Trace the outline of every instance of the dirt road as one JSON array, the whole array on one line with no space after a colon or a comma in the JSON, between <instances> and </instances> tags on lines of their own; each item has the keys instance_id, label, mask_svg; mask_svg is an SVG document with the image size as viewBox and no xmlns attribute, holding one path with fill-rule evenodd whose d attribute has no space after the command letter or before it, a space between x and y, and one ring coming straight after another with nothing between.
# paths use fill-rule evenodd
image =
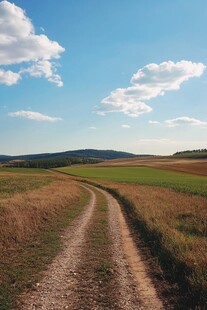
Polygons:
<instances>
[{"instance_id":1,"label":"dirt road","mask_svg":"<svg viewBox=\"0 0 207 310\"><path fill-rule=\"evenodd\" d=\"M89 309L93 310L100 309L124 309L128 310L143 309L164 309L162 302L158 297L152 282L147 273L144 262L135 246L124 218L118 203L111 195L104 191L85 184L84 186L91 194L90 200L84 211L79 218L75 219L72 225L67 230L62 237L63 243L63 249L44 273L40 282L36 284L35 289L22 294L20 308L24 310L33 310L37 309L48 310L68 309L73 310Z\"/></svg>"}]
</instances>

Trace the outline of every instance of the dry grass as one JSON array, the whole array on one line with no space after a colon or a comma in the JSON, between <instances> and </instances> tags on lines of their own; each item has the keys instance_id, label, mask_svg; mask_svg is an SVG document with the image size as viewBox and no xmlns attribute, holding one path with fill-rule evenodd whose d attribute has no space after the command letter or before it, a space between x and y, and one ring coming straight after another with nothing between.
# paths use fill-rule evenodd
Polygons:
<instances>
[{"instance_id":1,"label":"dry grass","mask_svg":"<svg viewBox=\"0 0 207 310\"><path fill-rule=\"evenodd\" d=\"M44 186L36 190L31 190L15 194L10 198L0 200L0 249L6 249L15 246L16 243L22 243L29 239L32 235L40 229L42 225L52 217L56 216L60 211L63 208L69 203L73 203L79 195L79 188L76 183L63 180L58 180L47 186Z\"/></svg>"},{"instance_id":2,"label":"dry grass","mask_svg":"<svg viewBox=\"0 0 207 310\"><path fill-rule=\"evenodd\" d=\"M207 201L204 197L188 196L184 194L174 192L173 190L148 186L124 184L118 184L106 183L108 187L116 189L123 196L135 206L135 217L144 224L146 230L152 234L159 243L155 242L152 246L160 253L160 258L164 264L173 266L173 272L175 277L179 278L183 278L188 285L195 303L202 301L203 304L207 303L206 297L207 289Z\"/></svg>"}]
</instances>

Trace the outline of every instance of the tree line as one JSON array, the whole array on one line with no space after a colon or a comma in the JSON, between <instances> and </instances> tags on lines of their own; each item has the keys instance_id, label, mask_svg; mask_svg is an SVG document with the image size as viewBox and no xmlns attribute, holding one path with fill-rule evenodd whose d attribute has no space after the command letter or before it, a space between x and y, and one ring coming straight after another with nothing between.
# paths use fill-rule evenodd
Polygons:
<instances>
[{"instance_id":1,"label":"tree line","mask_svg":"<svg viewBox=\"0 0 207 310\"><path fill-rule=\"evenodd\" d=\"M198 149L194 150L189 150L178 152L172 155L175 157L186 158L207 158L207 149Z\"/></svg>"},{"instance_id":2,"label":"tree line","mask_svg":"<svg viewBox=\"0 0 207 310\"><path fill-rule=\"evenodd\" d=\"M65 157L63 158L59 158L39 159L34 160L18 161L13 161L8 163L7 166L17 167L26 168L42 168L47 169L52 168L63 167L72 165L77 164L94 164L100 162L100 160L91 158L83 158L69 157Z\"/></svg>"},{"instance_id":3,"label":"tree line","mask_svg":"<svg viewBox=\"0 0 207 310\"><path fill-rule=\"evenodd\" d=\"M176 155L180 155L188 153L190 154L191 153L207 153L207 149L197 149L195 150L188 150L174 153L173 156Z\"/></svg>"}]
</instances>

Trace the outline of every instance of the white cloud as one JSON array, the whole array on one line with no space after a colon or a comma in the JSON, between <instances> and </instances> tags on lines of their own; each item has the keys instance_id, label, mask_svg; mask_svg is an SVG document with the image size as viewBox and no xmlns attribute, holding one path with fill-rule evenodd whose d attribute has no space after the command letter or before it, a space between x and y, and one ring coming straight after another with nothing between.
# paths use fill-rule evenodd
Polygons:
<instances>
[{"instance_id":1,"label":"white cloud","mask_svg":"<svg viewBox=\"0 0 207 310\"><path fill-rule=\"evenodd\" d=\"M6 84L4 85L10 86L17 83L21 78L20 74L19 73L15 73L9 70L10 71L5 71L0 69L0 84Z\"/></svg>"},{"instance_id":2,"label":"white cloud","mask_svg":"<svg viewBox=\"0 0 207 310\"><path fill-rule=\"evenodd\" d=\"M44 34L39 35L35 34L35 29L30 19L26 15L24 11L19 7L7 1L1 1L0 4L0 66L24 63L30 63L29 68L24 70L30 70L27 73L34 71L34 67L40 67L41 62L50 63L50 68L53 72L49 77L44 74L44 70L42 74L30 75L37 77L46 77L51 82L55 82L58 86L62 86L62 82L60 76L55 73L54 65L49 61L60 58L60 54L66 50L55 41L52 41ZM11 78L9 83L3 83L9 85L15 84L16 80ZM21 75L24 69L23 69L18 73L12 73Z\"/></svg>"},{"instance_id":3,"label":"white cloud","mask_svg":"<svg viewBox=\"0 0 207 310\"><path fill-rule=\"evenodd\" d=\"M45 77L49 81L56 84L58 87L62 87L63 86L63 82L61 81L61 77L57 74L54 72L56 71L55 66L54 64L47 60L42 60L35 63L35 64L30 67L26 69L23 69L19 72L24 73L28 73L30 76L35 77Z\"/></svg>"},{"instance_id":4,"label":"white cloud","mask_svg":"<svg viewBox=\"0 0 207 310\"><path fill-rule=\"evenodd\" d=\"M131 126L126 124L121 125L122 128L126 128L127 129L131 128Z\"/></svg>"},{"instance_id":5,"label":"white cloud","mask_svg":"<svg viewBox=\"0 0 207 310\"><path fill-rule=\"evenodd\" d=\"M41 121L54 122L62 120L62 118L56 117L52 117L39 113L40 112L26 111L22 110L22 111L11 112L7 114L12 117L16 117L25 118L30 120Z\"/></svg>"},{"instance_id":6,"label":"white cloud","mask_svg":"<svg viewBox=\"0 0 207 310\"><path fill-rule=\"evenodd\" d=\"M117 112L121 112L127 115L132 117L136 117L142 114L147 113L152 111L151 107L147 105L139 99L139 96L137 96L131 92L130 88L125 89L119 88L112 92L111 92L110 96L103 99L101 103L104 105L98 111L99 116L100 115L105 115L106 113Z\"/></svg>"},{"instance_id":7,"label":"white cloud","mask_svg":"<svg viewBox=\"0 0 207 310\"><path fill-rule=\"evenodd\" d=\"M177 118L164 121L165 124L169 127L175 127L185 125L201 127L207 127L207 123L206 121L202 121L197 119L185 116L181 117L177 117Z\"/></svg>"},{"instance_id":8,"label":"white cloud","mask_svg":"<svg viewBox=\"0 0 207 310\"><path fill-rule=\"evenodd\" d=\"M145 103L147 101L160 95L164 95L166 91L173 90L179 90L182 83L193 77L200 77L206 68L204 64L200 63L195 63L183 60L182 61L175 63L171 61L164 62L158 65L153 63L146 66L136 72L131 79L131 86L126 88L118 88L112 91L110 95L101 101L101 107L97 110L98 114L104 115L111 112L121 112L129 116L136 117L142 114L152 111L152 108Z\"/></svg>"},{"instance_id":9,"label":"white cloud","mask_svg":"<svg viewBox=\"0 0 207 310\"><path fill-rule=\"evenodd\" d=\"M132 76L131 83L135 85L139 84L140 85L150 85L153 89L155 94L164 92L167 90L178 90L183 82L188 80L189 78L201 76L205 68L204 64L200 63L193 63L189 61L182 60L182 61L175 63L171 61L165 62L158 65L156 64L150 64L141 69L135 74ZM151 99L151 94L150 97Z\"/></svg>"},{"instance_id":10,"label":"white cloud","mask_svg":"<svg viewBox=\"0 0 207 310\"><path fill-rule=\"evenodd\" d=\"M159 121L155 121L149 120L149 122L147 123L152 124L160 124L160 122Z\"/></svg>"},{"instance_id":11,"label":"white cloud","mask_svg":"<svg viewBox=\"0 0 207 310\"><path fill-rule=\"evenodd\" d=\"M97 128L93 126L92 126L90 127L89 128L89 129L94 130L98 129Z\"/></svg>"}]
</instances>

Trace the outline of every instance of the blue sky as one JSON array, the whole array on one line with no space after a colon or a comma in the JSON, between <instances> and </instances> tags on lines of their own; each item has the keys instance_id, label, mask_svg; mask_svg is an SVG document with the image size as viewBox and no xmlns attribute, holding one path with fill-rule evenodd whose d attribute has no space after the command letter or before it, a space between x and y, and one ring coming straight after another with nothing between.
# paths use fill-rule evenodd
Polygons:
<instances>
[{"instance_id":1,"label":"blue sky","mask_svg":"<svg viewBox=\"0 0 207 310\"><path fill-rule=\"evenodd\" d=\"M103 1L91 0L63 0L59 2L48 0L19 0L17 1L0 1L0 154L17 154L51 152L84 148L113 149L137 153L170 154L182 149L207 148L207 90L207 42L206 37L207 21L206 16L207 2L203 0L177 0L173 1L163 0L107 0Z\"/></svg>"}]
</instances>

